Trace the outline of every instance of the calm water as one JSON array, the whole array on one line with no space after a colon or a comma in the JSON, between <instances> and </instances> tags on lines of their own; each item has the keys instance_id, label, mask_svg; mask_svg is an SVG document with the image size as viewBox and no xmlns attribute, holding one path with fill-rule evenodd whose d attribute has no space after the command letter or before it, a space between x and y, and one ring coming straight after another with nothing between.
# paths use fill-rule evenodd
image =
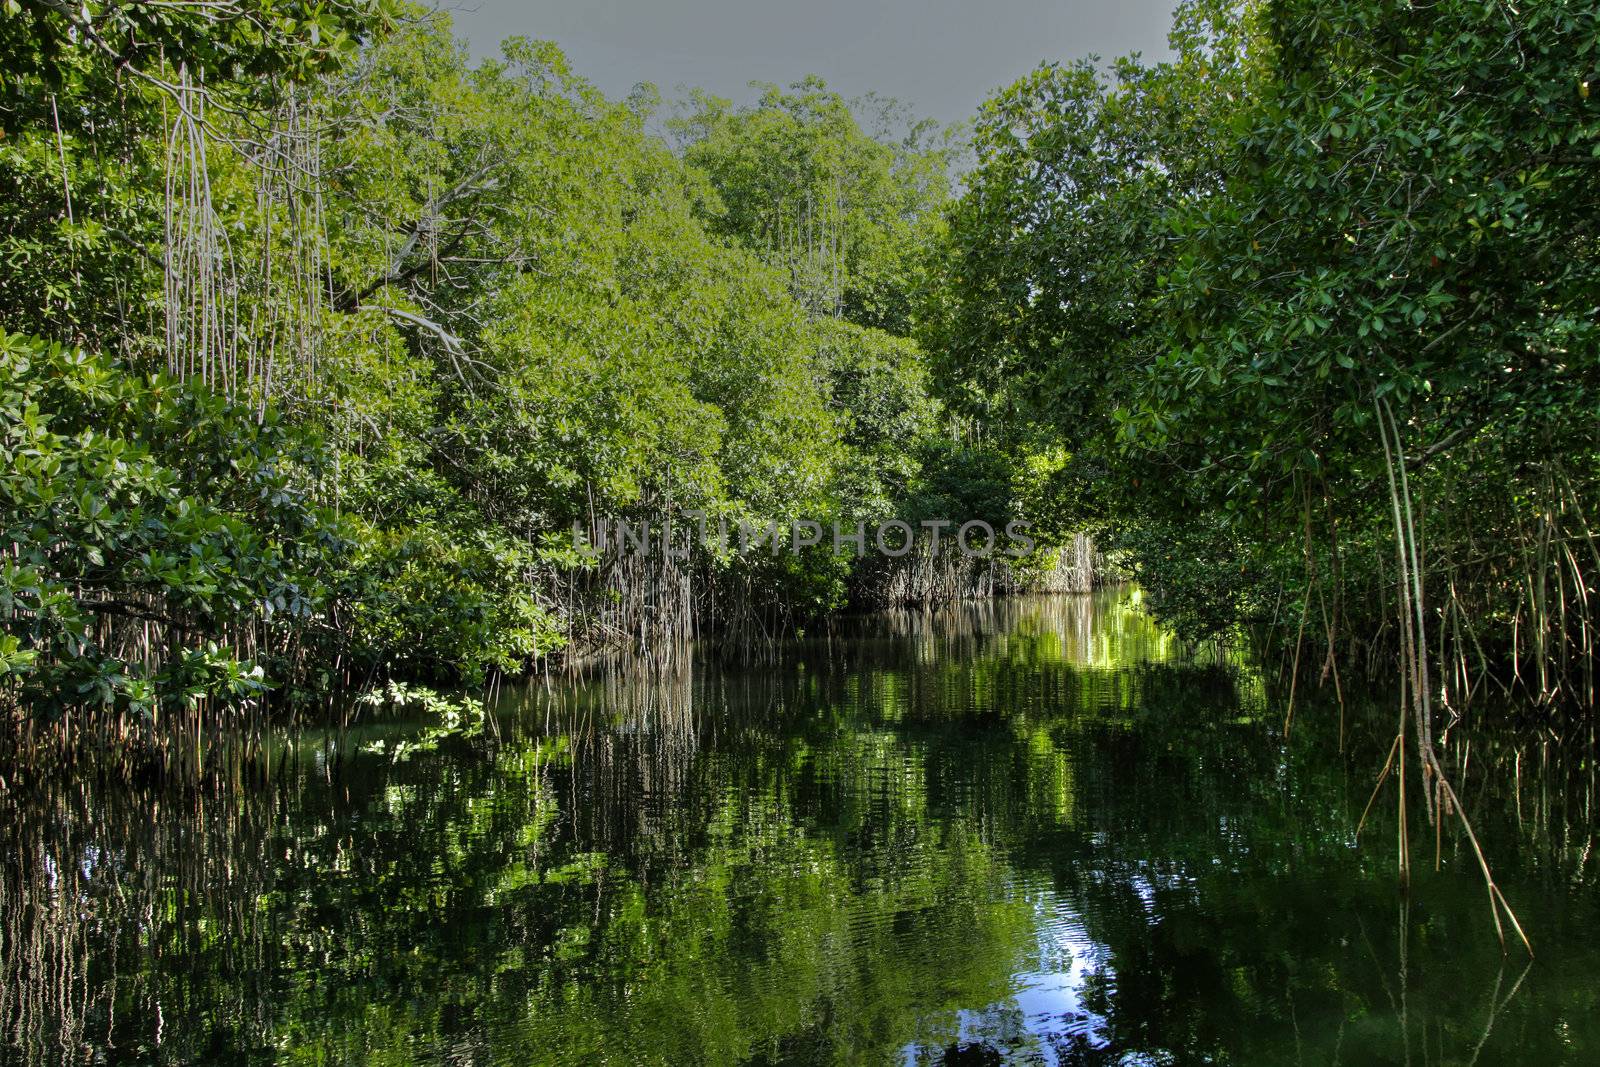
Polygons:
<instances>
[{"instance_id":1,"label":"calm water","mask_svg":"<svg viewBox=\"0 0 1600 1067\"><path fill-rule=\"evenodd\" d=\"M291 761L269 786L187 797L87 788L4 802L0 1019L7 1061L513 1064L1158 1064L1200 1062L1286 1064L1600 1064L1600 861L1590 855L1595 824L1592 740L1454 729L1446 749L1504 888L1540 954L1502 956L1470 852L1452 825L1438 839L1416 811L1414 891L1396 891L1394 792L1384 793L1359 844L1353 832L1389 742L1378 717L1351 712L1346 755L1338 754L1338 709L1318 698L1298 709L1292 742L1281 740L1282 708L1248 672L1186 662L1122 590L1090 597L1007 602L876 618L791 649L784 666L737 672L701 663L681 678L502 694L487 728L462 737L425 720L293 742Z\"/></svg>"}]
</instances>

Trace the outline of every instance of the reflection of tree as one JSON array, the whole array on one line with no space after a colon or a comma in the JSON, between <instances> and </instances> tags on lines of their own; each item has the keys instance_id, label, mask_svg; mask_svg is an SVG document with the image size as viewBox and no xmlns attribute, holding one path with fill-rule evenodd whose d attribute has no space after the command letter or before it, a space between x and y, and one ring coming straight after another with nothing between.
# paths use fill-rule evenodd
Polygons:
<instances>
[{"instance_id":1,"label":"reflection of tree","mask_svg":"<svg viewBox=\"0 0 1600 1067\"><path fill-rule=\"evenodd\" d=\"M1089 595L1025 597L972 600L881 613L868 620L869 635L890 634L914 650L916 663L953 665L976 655L988 662L1018 664L1045 662L1080 668L1110 669L1141 663L1174 660L1180 645L1137 607L1142 597L1135 587L1112 587ZM847 623L841 631L854 635Z\"/></svg>"},{"instance_id":2,"label":"reflection of tree","mask_svg":"<svg viewBox=\"0 0 1600 1067\"><path fill-rule=\"evenodd\" d=\"M447 736L401 761L366 754L336 766L310 754L267 787L184 797L88 785L47 798L9 799L1 840L11 857L0 880L0 1019L15 1057L39 1061L93 1055L170 1062L291 1059L484 1062L511 1052L536 1062L883 1062L908 1050L923 1063L991 1062L999 1054L1092 1064L1165 1051L1251 1062L1402 1062L1407 1045L1489 1064L1525 1047L1560 1063L1592 1040L1594 950L1569 951L1494 990L1499 951L1481 920L1481 887L1452 866L1453 841L1442 842L1446 873L1421 877L1415 908L1398 920L1387 866L1351 844L1350 828L1370 782L1345 777L1310 708L1294 748L1274 746L1260 721L1275 722L1260 690L1220 667L1179 664L1137 610L1106 597L973 606L899 620L899 639L836 636L799 649L780 670L619 680L507 698L478 737ZM1485 789L1483 831L1557 900L1594 899L1595 867L1582 864L1593 770L1478 735L1451 748L1458 776ZM1014 975L1072 968L1072 1018L1027 1014ZM1580 929L1586 910L1541 904L1526 906L1551 941ZM1521 768L1520 803L1494 801L1504 768ZM1045 944L1053 924L1071 930L1066 949Z\"/></svg>"},{"instance_id":3,"label":"reflection of tree","mask_svg":"<svg viewBox=\"0 0 1600 1067\"><path fill-rule=\"evenodd\" d=\"M1014 946L1027 936L1027 912L1001 903L1003 867L983 842L959 825L917 841L886 833L880 846L844 848L843 839L869 837L870 810L825 833L801 824L773 766L733 763L716 751L702 762L693 736L622 714L589 729L515 739L473 761L446 746L399 763L365 759L331 782L306 774L281 793L234 796L218 809L152 810L142 835L101 806L80 837L53 842L53 867L19 870L8 884L7 916L29 916L62 946L50 959L8 959L8 989L42 989L39 975L70 958L69 997L113 957L137 977L74 1004L78 1017L37 1045L41 1054L60 1039L89 1048L135 1047L162 1040L165 1058L184 1061L279 1047L364 1059L445 1042L456 1051L505 1042L585 1061L735 1062L764 1051L810 1044L869 1049L917 1032L923 1006L1002 995ZM51 871L70 870L108 838L124 842L116 869L91 870L82 886L63 891ZM53 895L95 900L100 941L73 922L71 906L42 906ZM54 1003L7 1006L39 1023L57 1013ZM674 801L649 818L650 794L665 782ZM37 843L49 834L41 820L22 822ZM193 849L202 832L223 847ZM645 801L625 817L629 795Z\"/></svg>"},{"instance_id":4,"label":"reflection of tree","mask_svg":"<svg viewBox=\"0 0 1600 1067\"><path fill-rule=\"evenodd\" d=\"M268 797L237 805L202 795L138 796L79 783L41 795L8 798L0 844L7 858L0 889L4 929L0 939L0 1019L10 1051L29 1060L61 1062L65 1052L128 1045L115 1036L131 1017L149 1022L141 1047L155 1030L180 1035L191 1007L224 998L241 1009L236 1025L243 1031L260 1034L277 960L255 904L272 862L265 845L279 810ZM177 958L185 961L180 981L163 980L161 969Z\"/></svg>"}]
</instances>

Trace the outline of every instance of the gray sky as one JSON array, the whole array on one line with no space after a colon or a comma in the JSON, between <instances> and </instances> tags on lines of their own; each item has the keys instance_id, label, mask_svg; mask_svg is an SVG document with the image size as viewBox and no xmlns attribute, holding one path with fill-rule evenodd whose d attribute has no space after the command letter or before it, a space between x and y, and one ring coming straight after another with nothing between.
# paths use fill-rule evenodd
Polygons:
<instances>
[{"instance_id":1,"label":"gray sky","mask_svg":"<svg viewBox=\"0 0 1600 1067\"><path fill-rule=\"evenodd\" d=\"M991 91L1012 81L1045 60L1066 60L1096 53L1106 58L1138 50L1151 59L1164 56L1173 0L736 0L441 0L478 57L497 54L500 40L512 34L557 41L579 72L612 97L622 97L639 81L655 82L670 100L681 86L699 86L721 96L745 101L750 80L788 83L815 72L848 98L871 90L909 104L920 115L947 122L968 118Z\"/></svg>"}]
</instances>

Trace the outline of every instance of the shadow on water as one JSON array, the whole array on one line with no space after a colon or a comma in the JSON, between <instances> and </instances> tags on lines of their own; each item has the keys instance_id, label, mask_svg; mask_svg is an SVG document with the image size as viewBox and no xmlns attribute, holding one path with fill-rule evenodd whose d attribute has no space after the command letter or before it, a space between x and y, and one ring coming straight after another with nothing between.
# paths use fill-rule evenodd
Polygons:
<instances>
[{"instance_id":1,"label":"shadow on water","mask_svg":"<svg viewBox=\"0 0 1600 1067\"><path fill-rule=\"evenodd\" d=\"M432 723L392 723L300 745L271 784L243 791L172 794L82 784L5 799L0 896L0 1023L7 1062L1136 1064L1202 1062L1335 1064L1588 1063L1600 1060L1600 963L1592 753L1540 736L1458 727L1449 750L1502 882L1540 951L1533 965L1502 957L1466 843L1429 832L1409 899L1394 885L1392 799L1358 843L1353 832L1384 751L1387 712L1352 716L1350 752L1338 754L1335 708L1304 705L1289 746L1277 734L1282 711L1248 670L1186 652L1138 610L1136 591L999 602L849 620L787 648L780 664L728 671L703 662L668 680L625 677L503 693L484 729L448 733Z\"/></svg>"}]
</instances>

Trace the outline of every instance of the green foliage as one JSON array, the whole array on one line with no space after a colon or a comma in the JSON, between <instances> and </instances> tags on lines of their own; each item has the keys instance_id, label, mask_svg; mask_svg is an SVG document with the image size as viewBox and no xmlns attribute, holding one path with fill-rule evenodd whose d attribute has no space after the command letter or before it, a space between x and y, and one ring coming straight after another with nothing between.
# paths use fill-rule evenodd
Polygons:
<instances>
[{"instance_id":1,"label":"green foliage","mask_svg":"<svg viewBox=\"0 0 1600 1067\"><path fill-rule=\"evenodd\" d=\"M159 360L193 378L180 391L200 405L207 384L235 398L217 432L287 433L296 443L281 468L309 501L338 516L335 540L231 542L223 553L239 574L225 606L140 606L152 631L137 655L92 655L58 635L48 661L64 670L135 671L164 661L158 650L204 635L243 664L259 648L279 649L259 680L301 702L371 675L457 681L520 671L620 612L622 630L667 609L573 542L573 524L597 518L681 523L697 511L713 526L887 518L914 493L937 422L917 347L874 326L905 328L917 233L944 194L943 151L928 149L929 127L911 126L894 145L867 137L843 102L816 83L710 122L682 157L645 131L651 100L609 101L574 73L554 44L511 39L499 59L473 65L443 16L381 4L57 8L23 4L0 33L8 64L0 176L19 208L0 223L0 312L18 327L81 341L123 358L136 373ZM825 546L796 556L698 550L686 564L695 582L767 625L826 612L846 600L854 564ZM759 225L794 228L804 199L836 185L842 280L823 301L867 326L820 318L819 280L756 241L756 204L783 184L786 214ZM233 457L227 440L196 453L195 425L132 422L117 431L217 510L236 511L208 474L213 457ZM291 585L309 567L318 582L294 613L264 598L282 635L263 641L248 584L272 573ZM6 663L48 688L35 636L7 630ZM26 578L74 589L79 573L54 560ZM100 624L68 611L55 624L66 635ZM39 402L52 428L71 416L53 397ZM106 530L64 530L88 552ZM61 711L83 699L76 681L58 693ZM731 151L755 169L740 179L725 164ZM762 145L769 126L788 140ZM885 131L897 113L878 104Z\"/></svg>"},{"instance_id":2,"label":"green foliage","mask_svg":"<svg viewBox=\"0 0 1600 1067\"><path fill-rule=\"evenodd\" d=\"M569 551L570 528L597 516L661 522L697 510L715 522L767 522L830 509L842 457L814 329L775 271L707 232L699 216L705 180L647 134L635 106L610 103L574 74L553 45L508 41L503 60L472 69L440 20L411 27L369 51L332 94L340 119L357 132L337 147L336 171L352 177L333 190L335 212L349 224L330 233L341 308L402 341L394 357L427 384L409 397L404 429L354 459L354 468L377 474L353 504L397 527L396 547L416 535L408 516L453 531L475 531L521 556L525 584L548 588L584 558ZM448 603L408 605L413 624L383 623L390 633L449 632L458 622ZM396 426L380 397L367 422ZM422 482L406 483L420 463L430 471ZM717 570L732 561L706 558L698 563Z\"/></svg>"},{"instance_id":3,"label":"green foliage","mask_svg":"<svg viewBox=\"0 0 1600 1067\"><path fill-rule=\"evenodd\" d=\"M1387 494L1373 405L1394 411L1426 514L1435 598L1466 603L1499 655L1519 656L1510 628L1523 582L1496 576L1546 568L1528 542L1540 508L1565 512L1568 532L1587 537L1571 508L1592 509L1596 483L1565 478L1563 464L1589 467L1600 372L1591 309L1600 290L1592 230L1596 187L1591 147L1600 124L1572 72L1595 66L1597 15L1557 6L1530 9L1503 25L1477 3L1448 4L1423 14L1400 5L1281 3L1266 9L1261 47L1273 56L1272 77L1226 129L1234 164L1218 196L1188 199L1169 223L1182 248L1163 280L1158 305L1171 345L1152 365L1122 417L1121 437L1193 471L1205 505L1256 523L1263 505L1294 556L1306 538L1331 543L1340 522L1351 545L1389 553L1380 532L1394 521L1372 498ZM1382 557L1339 560L1320 547L1306 566L1328 573L1342 564L1359 581L1381 584ZM1484 464L1507 476L1497 495L1473 487ZM1474 563L1486 541L1502 545L1487 572ZM1353 610L1371 612L1382 602L1365 590ZM1565 581L1591 580L1559 563Z\"/></svg>"},{"instance_id":4,"label":"green foliage","mask_svg":"<svg viewBox=\"0 0 1600 1067\"><path fill-rule=\"evenodd\" d=\"M201 697L254 700L268 684L261 667L218 646L218 637L242 631L268 636L314 623L323 605L329 561L343 546L332 518L310 504L302 462L316 457L313 446L270 417L263 420L202 390L155 376L136 375L99 356L0 332L0 546L0 612L9 639L0 649L0 685L34 714L52 720L73 706L149 720L166 710L193 706ZM168 639L153 646L146 636L150 622L163 627Z\"/></svg>"},{"instance_id":5,"label":"green foliage","mask_svg":"<svg viewBox=\"0 0 1600 1067\"><path fill-rule=\"evenodd\" d=\"M758 103L737 110L728 101L696 93L687 112L670 123L685 146L685 160L706 175L716 194L703 208L716 231L743 243L785 271L796 297L814 314L833 315L898 334L907 333L925 219L936 212L948 196L945 168L949 152L930 123L912 123L897 141L874 138L862 130L850 105L813 75L785 90L767 84ZM894 102L869 100L888 127L897 115Z\"/></svg>"},{"instance_id":6,"label":"green foliage","mask_svg":"<svg viewBox=\"0 0 1600 1067\"><path fill-rule=\"evenodd\" d=\"M1481 3L1451 4L1423 15L1404 6L1348 4L1316 10L1286 3L1272 7L1267 34L1277 60L1274 80L1234 125L1236 167L1221 196L1189 202L1171 221L1185 248L1164 280L1163 310L1178 343L1156 370L1123 433L1160 442L1193 434L1252 471L1314 469L1321 458L1370 449L1373 396L1413 414L1420 446L1490 419L1507 432L1524 432L1556 405L1590 406L1596 328L1585 313L1600 282L1585 231L1593 214L1594 168L1588 152L1599 122L1571 74L1594 63L1596 16L1554 7L1529 12L1510 27L1487 27ZM1266 421L1273 431L1248 446L1227 429ZM1523 38L1541 41L1537 58L1513 45Z\"/></svg>"},{"instance_id":7,"label":"green foliage","mask_svg":"<svg viewBox=\"0 0 1600 1067\"><path fill-rule=\"evenodd\" d=\"M1403 455L1409 477L1396 486L1426 544L1422 578L1457 651L1472 644L1481 669L1529 658L1578 664L1592 569L1550 547L1567 539L1591 556L1596 544L1584 518L1596 510L1592 429L1600 371L1592 310L1600 296L1594 229L1596 111L1585 90L1596 62L1596 14L1560 4L1513 12L1466 0L1427 8L1352 0L1334 4L1198 2L1179 9L1170 62L1040 69L987 104L976 131L977 168L952 216L924 322L941 392L1004 436L1068 449L1082 512L1119 530L1143 577L1176 619L1200 633L1310 614L1320 641L1358 647L1392 642L1395 525L1388 476ZM1376 411L1393 412L1400 454L1388 461L1377 429Z\"/></svg>"},{"instance_id":8,"label":"green foliage","mask_svg":"<svg viewBox=\"0 0 1600 1067\"><path fill-rule=\"evenodd\" d=\"M0 13L0 49L8 79L38 79L57 86L92 71L95 76L112 78L119 72L156 80L176 65L185 65L196 79L246 93L257 90L260 79L278 77L302 80L335 67L373 28L397 12L390 0L334 0L311 4L300 0L237 0L224 4L132 4L94 0L74 6L37 0L7 0Z\"/></svg>"},{"instance_id":9,"label":"green foliage","mask_svg":"<svg viewBox=\"0 0 1600 1067\"><path fill-rule=\"evenodd\" d=\"M841 442L849 456L839 473L840 517L876 523L890 516L919 486L923 470L918 451L939 433L939 409L928 393L927 375L921 350L908 340L843 321L823 320L815 326L820 342L822 367L827 379L829 405L840 423Z\"/></svg>"},{"instance_id":10,"label":"green foliage","mask_svg":"<svg viewBox=\"0 0 1600 1067\"><path fill-rule=\"evenodd\" d=\"M245 117L232 134L253 142L260 111L293 85L333 70L399 14L395 0L338 0L334 2L231 0L227 3L60 3L43 0L7 0L0 7L0 198L8 207L0 221L0 320L13 330L47 335L117 353L149 351L140 332L159 318L168 137L174 117L197 110L201 125Z\"/></svg>"},{"instance_id":11,"label":"green foliage","mask_svg":"<svg viewBox=\"0 0 1600 1067\"><path fill-rule=\"evenodd\" d=\"M356 526L355 549L335 580L351 650L357 661L380 671L450 681L481 680L487 671L518 674L536 657L556 651L565 641L559 619L540 600L530 580L537 562L526 545L493 533L419 523L402 531Z\"/></svg>"}]
</instances>

